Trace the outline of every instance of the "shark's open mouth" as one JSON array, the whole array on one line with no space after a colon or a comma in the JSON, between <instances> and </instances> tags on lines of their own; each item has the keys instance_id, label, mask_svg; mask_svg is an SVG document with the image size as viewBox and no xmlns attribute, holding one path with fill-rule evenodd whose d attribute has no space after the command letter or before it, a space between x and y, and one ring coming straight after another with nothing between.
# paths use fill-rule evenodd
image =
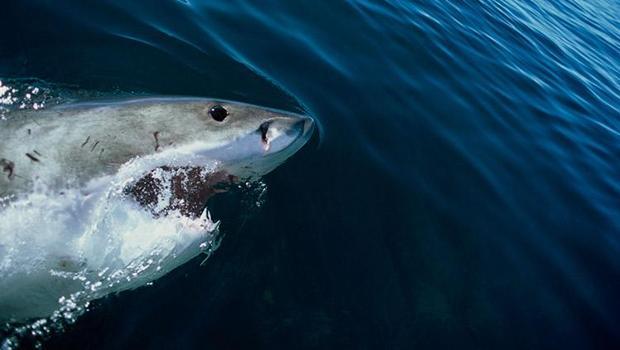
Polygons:
<instances>
[{"instance_id":1,"label":"shark's open mouth","mask_svg":"<svg viewBox=\"0 0 620 350\"><path fill-rule=\"evenodd\" d=\"M183 167L163 166L151 170L137 181L125 188L125 193L133 197L138 203L152 212L155 217L165 215L170 211L177 211L188 217L199 217L203 211L209 198L218 193L226 192L238 178L221 170L212 172L205 168L188 166Z\"/></svg>"}]
</instances>

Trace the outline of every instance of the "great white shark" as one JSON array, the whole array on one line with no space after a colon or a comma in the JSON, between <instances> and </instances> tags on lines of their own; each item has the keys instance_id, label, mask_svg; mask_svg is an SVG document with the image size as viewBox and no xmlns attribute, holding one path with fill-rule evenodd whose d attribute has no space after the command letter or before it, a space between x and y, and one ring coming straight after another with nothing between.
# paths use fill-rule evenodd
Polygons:
<instances>
[{"instance_id":1,"label":"great white shark","mask_svg":"<svg viewBox=\"0 0 620 350\"><path fill-rule=\"evenodd\" d=\"M301 148L309 139L314 128L313 119L303 115L236 102L201 98L154 97L69 104L37 111L19 111L0 123L0 288L0 321L23 321L31 318L46 317L69 305L86 302L114 292L135 288L150 282L203 252L217 228L205 208L207 199L231 183L256 179L274 169Z\"/></svg>"}]
</instances>

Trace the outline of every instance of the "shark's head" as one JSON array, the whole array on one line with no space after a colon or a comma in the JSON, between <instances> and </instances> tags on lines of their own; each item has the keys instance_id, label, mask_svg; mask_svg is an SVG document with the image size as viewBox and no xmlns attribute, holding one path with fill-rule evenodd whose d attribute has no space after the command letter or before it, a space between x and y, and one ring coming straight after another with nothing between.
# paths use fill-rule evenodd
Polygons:
<instances>
[{"instance_id":1,"label":"shark's head","mask_svg":"<svg viewBox=\"0 0 620 350\"><path fill-rule=\"evenodd\" d=\"M193 203L189 211L198 214L199 204L215 192L215 186L224 182L255 179L271 171L300 149L311 137L314 127L314 121L310 117L289 112L230 101L201 99L178 99L155 102L151 100L147 107L142 103L141 114L150 116L155 142L154 153L147 157L155 162L146 168L153 169L131 187L137 198L142 198L146 204L152 203L156 195L160 198L158 188L168 186L174 189L173 200ZM215 165L215 169L205 172L204 168ZM163 172L165 180L160 179Z\"/></svg>"},{"instance_id":2,"label":"shark's head","mask_svg":"<svg viewBox=\"0 0 620 350\"><path fill-rule=\"evenodd\" d=\"M196 142L197 147L194 151L197 156L214 159L220 162L223 169L240 178L251 178L263 175L271 171L300 149L308 140L314 128L314 122L310 117L278 110L270 109L239 103L224 101L215 101L205 103L203 111L205 115L205 125L219 136L213 138L217 143L210 142L206 143Z\"/></svg>"}]
</instances>

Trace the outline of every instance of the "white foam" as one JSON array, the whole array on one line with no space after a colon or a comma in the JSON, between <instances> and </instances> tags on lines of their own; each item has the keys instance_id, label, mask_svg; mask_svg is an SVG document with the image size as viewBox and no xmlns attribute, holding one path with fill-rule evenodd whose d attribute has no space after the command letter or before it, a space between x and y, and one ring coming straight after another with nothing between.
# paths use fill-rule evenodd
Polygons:
<instances>
[{"instance_id":1,"label":"white foam","mask_svg":"<svg viewBox=\"0 0 620 350\"><path fill-rule=\"evenodd\" d=\"M21 321L28 318L49 316L72 320L86 309L89 301L110 293L139 287L152 281L202 253L209 253L218 246L218 226L206 212L201 218L190 219L175 211L157 218L123 194L123 188L162 161L165 155L158 155L156 159L137 159L123 166L116 175L93 180L85 188L67 188L60 193L46 189L45 184L38 184L32 192L6 203L0 211L0 320L7 321L8 316ZM202 164L210 172L216 164ZM187 164L188 159L178 159L179 164ZM171 194L163 194L160 199L165 200Z\"/></svg>"}]
</instances>

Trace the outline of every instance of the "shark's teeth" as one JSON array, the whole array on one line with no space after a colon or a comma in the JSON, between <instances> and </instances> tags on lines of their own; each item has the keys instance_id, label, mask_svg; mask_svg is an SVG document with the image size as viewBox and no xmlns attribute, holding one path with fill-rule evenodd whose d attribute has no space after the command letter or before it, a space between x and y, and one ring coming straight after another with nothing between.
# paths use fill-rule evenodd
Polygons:
<instances>
[{"instance_id":1,"label":"shark's teeth","mask_svg":"<svg viewBox=\"0 0 620 350\"><path fill-rule=\"evenodd\" d=\"M201 220L207 222L213 222L211 214L208 209L206 206L200 217Z\"/></svg>"},{"instance_id":2,"label":"shark's teeth","mask_svg":"<svg viewBox=\"0 0 620 350\"><path fill-rule=\"evenodd\" d=\"M212 228L213 226L213 231L216 232L214 231L219 231L219 229L221 221L219 219L218 221L213 223Z\"/></svg>"},{"instance_id":3,"label":"shark's teeth","mask_svg":"<svg viewBox=\"0 0 620 350\"><path fill-rule=\"evenodd\" d=\"M219 221L214 222L211 214L207 208L205 208L199 219L200 223L201 226L205 228L205 230L212 234L218 232L220 225L221 221L217 220Z\"/></svg>"},{"instance_id":4,"label":"shark's teeth","mask_svg":"<svg viewBox=\"0 0 620 350\"><path fill-rule=\"evenodd\" d=\"M182 225L185 229L195 232L210 236L211 235L216 234L219 228L220 222L213 222L210 212L205 208L199 218L194 219L186 217L181 215L180 217Z\"/></svg>"},{"instance_id":5,"label":"shark's teeth","mask_svg":"<svg viewBox=\"0 0 620 350\"><path fill-rule=\"evenodd\" d=\"M219 229L221 222L220 220L213 222L211 214L206 207L200 218L201 225L204 229L206 234L211 235L211 239L200 244L200 249L203 254L205 254L205 258L203 260L200 264L201 266L205 264L213 252L219 245L219 241L217 237Z\"/></svg>"}]
</instances>

